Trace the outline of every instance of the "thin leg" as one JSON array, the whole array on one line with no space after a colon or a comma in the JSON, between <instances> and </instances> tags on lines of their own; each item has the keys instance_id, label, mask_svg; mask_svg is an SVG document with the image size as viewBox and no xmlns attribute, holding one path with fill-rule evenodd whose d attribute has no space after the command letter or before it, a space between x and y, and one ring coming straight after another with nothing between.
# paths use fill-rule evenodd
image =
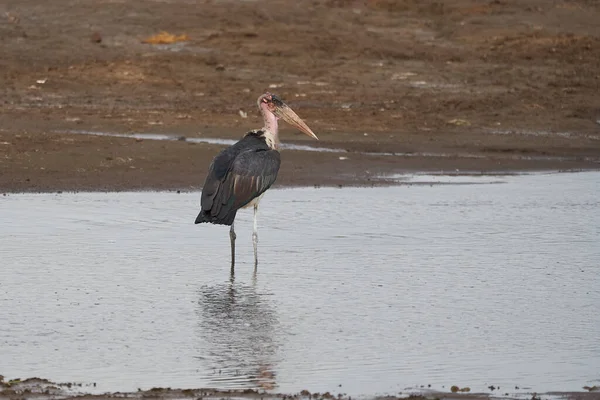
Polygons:
<instances>
[{"instance_id":1,"label":"thin leg","mask_svg":"<svg viewBox=\"0 0 600 400\"><path fill-rule=\"evenodd\" d=\"M257 268L258 261L257 254L257 245L258 241L257 228L257 220L258 206L256 203L254 206L254 225L252 238L253 238L254 251L255 267L255 271Z\"/></svg>"},{"instance_id":2,"label":"thin leg","mask_svg":"<svg viewBox=\"0 0 600 400\"><path fill-rule=\"evenodd\" d=\"M234 228L234 223L232 223L230 230L231 251L231 270L233 275L233 273L235 262L235 242L236 236Z\"/></svg>"}]
</instances>

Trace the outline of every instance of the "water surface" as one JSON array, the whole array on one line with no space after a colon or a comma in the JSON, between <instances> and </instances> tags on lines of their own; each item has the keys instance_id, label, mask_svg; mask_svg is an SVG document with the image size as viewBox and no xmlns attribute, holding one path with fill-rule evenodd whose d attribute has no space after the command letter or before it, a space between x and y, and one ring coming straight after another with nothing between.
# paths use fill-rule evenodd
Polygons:
<instances>
[{"instance_id":1,"label":"water surface","mask_svg":"<svg viewBox=\"0 0 600 400\"><path fill-rule=\"evenodd\" d=\"M353 395L397 392L422 385L444 390L455 384L482 391L492 384L512 394L515 386L535 391L574 390L600 383L600 172L467 179L466 185L419 185L364 189L303 189L271 190L263 199L259 216L259 269L253 274L251 211L238 214L238 263L234 277L229 276L229 239L227 226L194 225L200 194L148 193L23 194L0 197L0 372L7 377L39 376L59 381L98 382L97 391L161 387L265 388L287 393L301 390L343 392ZM415 182L429 182L422 175Z\"/></svg>"}]
</instances>

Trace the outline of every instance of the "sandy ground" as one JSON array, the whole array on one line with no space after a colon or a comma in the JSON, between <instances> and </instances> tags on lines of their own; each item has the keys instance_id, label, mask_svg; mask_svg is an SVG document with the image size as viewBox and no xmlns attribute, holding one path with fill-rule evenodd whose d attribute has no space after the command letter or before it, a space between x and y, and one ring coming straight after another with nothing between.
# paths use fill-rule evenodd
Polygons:
<instances>
[{"instance_id":1,"label":"sandy ground","mask_svg":"<svg viewBox=\"0 0 600 400\"><path fill-rule=\"evenodd\" d=\"M284 152L278 185L378 185L380 175L410 171L461 172L592 169L600 168L600 2L593 0L457 0L453 1L409 0L192 1L188 0L18 0L0 4L0 191L172 189L183 190L200 189L209 163L220 147L213 145L83 136L65 133L74 130L165 133L195 137L240 138L247 130L262 126L254 101L266 89L278 94L301 115L321 138L320 145L348 149L345 160L335 153ZM143 40L163 30L189 39L171 44L146 44ZM282 141L308 144L310 139L286 127L282 134ZM391 157L363 152L398 152L413 155Z\"/></svg>"},{"instance_id":2,"label":"sandy ground","mask_svg":"<svg viewBox=\"0 0 600 400\"><path fill-rule=\"evenodd\" d=\"M305 390L295 394L281 394L252 390L229 390L225 391L210 389L187 389L155 388L129 393L118 392L92 395L88 393L94 384L56 383L41 378L32 378L24 380L6 380L0 379L0 400L22 400L35 399L39 400L62 399L96 400L120 398L143 399L151 398L158 399L242 399L257 400L353 400L348 395L333 395L329 392L323 393L311 393ZM507 400L528 399L535 400L554 399L577 400L600 400L600 391L578 392L561 392L540 394L534 393L513 397L499 393L493 394L449 392L431 392L401 396L375 396L370 400L488 400L501 397Z\"/></svg>"}]
</instances>

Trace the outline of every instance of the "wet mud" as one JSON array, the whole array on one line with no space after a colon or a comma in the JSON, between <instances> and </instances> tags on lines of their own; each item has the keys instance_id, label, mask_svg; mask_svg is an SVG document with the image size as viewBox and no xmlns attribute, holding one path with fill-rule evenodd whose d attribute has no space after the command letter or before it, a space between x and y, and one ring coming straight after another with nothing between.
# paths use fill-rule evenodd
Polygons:
<instances>
[{"instance_id":1,"label":"wet mud","mask_svg":"<svg viewBox=\"0 0 600 400\"><path fill-rule=\"evenodd\" d=\"M90 388L96 387L96 383L56 383L42 378L29 378L27 379L15 379L4 381L0 378L0 399L5 400L40 399L38 400L61 399L98 400L120 398L143 399L223 399L300 400L352 400L350 396L338 392L312 393L307 390L292 394L283 394L249 389L243 390L219 390L207 388L187 389L178 389L158 387L134 392L120 392L96 394L90 394ZM554 399L577 400L600 400L600 391L594 390L583 392L556 392L540 394L532 393L526 395L512 396L508 393L499 394L493 393L462 393L452 390L446 392L426 391L422 385L420 394L418 388L407 390L411 394L405 394L369 397L374 400L437 400L441 399L462 400L485 400L501 397L507 399L529 399L533 400Z\"/></svg>"},{"instance_id":2,"label":"wet mud","mask_svg":"<svg viewBox=\"0 0 600 400\"><path fill-rule=\"evenodd\" d=\"M0 5L0 191L199 189L210 161L223 145L203 143L76 135L73 131L167 134L177 137L233 140L261 124L254 102L264 89L278 93L304 118L321 139L319 146L346 150L346 154L285 150L278 185L368 185L385 183L378 177L406 171L459 172L596 169L600 166L600 50L600 4L586 0L420 1L354 1L332 0L290 2L156 0L108 1L93 2L24 0ZM301 145L316 145L288 127L283 127L282 142Z\"/></svg>"}]
</instances>

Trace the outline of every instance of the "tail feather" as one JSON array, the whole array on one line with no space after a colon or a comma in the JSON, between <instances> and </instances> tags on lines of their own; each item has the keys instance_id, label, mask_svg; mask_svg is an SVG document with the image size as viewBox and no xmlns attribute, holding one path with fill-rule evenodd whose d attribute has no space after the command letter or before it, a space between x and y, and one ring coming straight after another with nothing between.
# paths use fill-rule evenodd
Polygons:
<instances>
[{"instance_id":1,"label":"tail feather","mask_svg":"<svg viewBox=\"0 0 600 400\"><path fill-rule=\"evenodd\" d=\"M217 216L213 216L208 212L202 210L198 215L195 220L195 224L204 223L208 223L226 225L230 226L234 221L236 214L237 210L229 213L222 217Z\"/></svg>"}]
</instances>

